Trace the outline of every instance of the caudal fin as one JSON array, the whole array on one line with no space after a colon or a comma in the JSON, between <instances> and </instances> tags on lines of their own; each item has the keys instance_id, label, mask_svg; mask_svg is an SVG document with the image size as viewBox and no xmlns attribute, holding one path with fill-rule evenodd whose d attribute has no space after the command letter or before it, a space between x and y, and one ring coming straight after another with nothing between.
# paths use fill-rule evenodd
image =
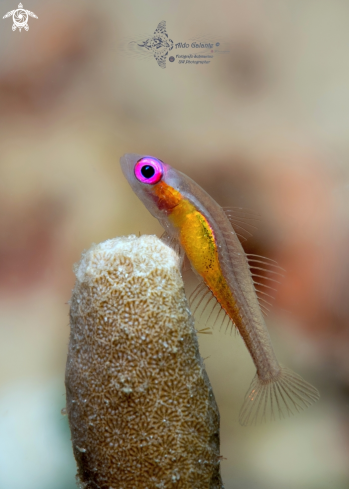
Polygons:
<instances>
[{"instance_id":1,"label":"caudal fin","mask_svg":"<svg viewBox=\"0 0 349 489\"><path fill-rule=\"evenodd\" d=\"M257 374L254 378L246 395L239 417L240 425L244 425L256 424L260 422L280 419L303 410L318 400L320 396L318 390L293 371L287 368L283 368L276 379L266 383L260 381Z\"/></svg>"}]
</instances>

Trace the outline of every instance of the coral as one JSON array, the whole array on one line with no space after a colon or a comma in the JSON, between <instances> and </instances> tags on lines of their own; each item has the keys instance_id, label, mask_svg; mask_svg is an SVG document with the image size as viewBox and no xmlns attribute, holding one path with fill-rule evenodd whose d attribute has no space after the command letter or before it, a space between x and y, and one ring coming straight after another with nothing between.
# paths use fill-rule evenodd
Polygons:
<instances>
[{"instance_id":1,"label":"coral","mask_svg":"<svg viewBox=\"0 0 349 489\"><path fill-rule=\"evenodd\" d=\"M129 237L105 241L85 252L75 270L77 280L71 299L71 331L66 373L67 409L72 435L73 450L78 466L78 479L81 488L88 489L205 489L222 489L219 449L219 414L212 390L199 353L194 322L188 306L180 273L178 255L155 236Z\"/></svg>"}]
</instances>

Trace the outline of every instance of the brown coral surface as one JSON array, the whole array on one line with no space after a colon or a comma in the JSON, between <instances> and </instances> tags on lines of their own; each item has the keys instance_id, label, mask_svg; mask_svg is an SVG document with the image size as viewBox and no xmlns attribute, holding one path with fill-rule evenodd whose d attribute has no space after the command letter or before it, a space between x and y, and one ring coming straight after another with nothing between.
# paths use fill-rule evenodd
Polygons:
<instances>
[{"instance_id":1,"label":"brown coral surface","mask_svg":"<svg viewBox=\"0 0 349 489\"><path fill-rule=\"evenodd\" d=\"M193 320L188 307L176 253L154 236L130 237L108 240L86 251L75 270L77 278L71 301L71 331L66 372L67 408L71 429L74 454L78 465L78 478L82 487L88 489L178 488L223 489L219 464L219 413L199 351Z\"/></svg>"}]
</instances>

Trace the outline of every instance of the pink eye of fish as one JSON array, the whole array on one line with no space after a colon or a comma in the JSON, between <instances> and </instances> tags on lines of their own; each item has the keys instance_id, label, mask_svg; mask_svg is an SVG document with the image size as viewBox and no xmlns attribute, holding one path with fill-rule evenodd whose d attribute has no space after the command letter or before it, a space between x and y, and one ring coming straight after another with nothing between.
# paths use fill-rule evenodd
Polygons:
<instances>
[{"instance_id":1,"label":"pink eye of fish","mask_svg":"<svg viewBox=\"0 0 349 489\"><path fill-rule=\"evenodd\" d=\"M137 162L135 166L134 171L136 177L140 182L152 185L158 183L161 179L163 175L163 168L160 160L150 157L144 157Z\"/></svg>"}]
</instances>

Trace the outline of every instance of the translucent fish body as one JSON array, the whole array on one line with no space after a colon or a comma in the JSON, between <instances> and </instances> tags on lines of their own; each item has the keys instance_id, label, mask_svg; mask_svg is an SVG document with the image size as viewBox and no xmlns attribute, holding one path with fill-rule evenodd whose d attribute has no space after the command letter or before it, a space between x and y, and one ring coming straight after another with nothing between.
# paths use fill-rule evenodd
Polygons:
<instances>
[{"instance_id":1,"label":"translucent fish body","mask_svg":"<svg viewBox=\"0 0 349 489\"><path fill-rule=\"evenodd\" d=\"M276 358L258 300L247 257L232 225L225 212L204 190L188 177L162 162L162 178L154 185L148 185L136 179L134 169L136 164L142 164L142 155L127 154L121 160L122 169L132 188L149 210L161 223L168 235L177 240L190 262L192 269L208 288L240 333L256 367L256 375L246 396L240 415L240 422L245 425L262 419L273 418L301 410L319 398L318 391L299 376L291 371L280 366Z\"/></svg>"}]
</instances>

